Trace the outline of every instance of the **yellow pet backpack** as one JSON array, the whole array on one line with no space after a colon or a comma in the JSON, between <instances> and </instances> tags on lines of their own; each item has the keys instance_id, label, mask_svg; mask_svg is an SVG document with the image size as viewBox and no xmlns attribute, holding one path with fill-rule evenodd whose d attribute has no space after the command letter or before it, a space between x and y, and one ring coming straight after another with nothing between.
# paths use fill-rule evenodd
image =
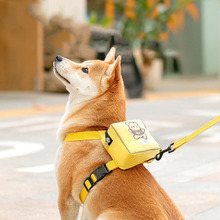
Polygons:
<instances>
[{"instance_id":1,"label":"yellow pet backpack","mask_svg":"<svg viewBox=\"0 0 220 220\"><path fill-rule=\"evenodd\" d=\"M179 140L173 143L168 147L162 150L146 128L143 122L139 120L135 120L115 123L111 124L108 130L96 131L87 131L83 132L69 133L66 137L64 141L67 142L73 141L96 140L101 140L103 145L112 158L112 160L93 171L87 179L83 183L84 186L80 194L80 199L83 204L90 190L101 180L114 169L119 168L124 170L146 162L149 163L155 159L160 160L165 152L171 153L206 130L214 125L220 121L220 116L217 117L198 129L191 134L182 138Z\"/></svg>"},{"instance_id":2,"label":"yellow pet backpack","mask_svg":"<svg viewBox=\"0 0 220 220\"><path fill-rule=\"evenodd\" d=\"M159 153L161 149L158 144L154 139L146 128L144 124L141 120L133 120L131 121L121 122L112 124L102 137L102 142L106 150L110 155L119 168L125 170L145 162L150 159L155 157Z\"/></svg>"}]
</instances>

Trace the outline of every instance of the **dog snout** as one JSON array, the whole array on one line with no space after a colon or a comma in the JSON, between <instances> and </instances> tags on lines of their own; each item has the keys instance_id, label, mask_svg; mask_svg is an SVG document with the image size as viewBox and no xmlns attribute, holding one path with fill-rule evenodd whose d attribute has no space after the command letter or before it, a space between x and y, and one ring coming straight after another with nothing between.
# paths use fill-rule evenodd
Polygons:
<instances>
[{"instance_id":1,"label":"dog snout","mask_svg":"<svg viewBox=\"0 0 220 220\"><path fill-rule=\"evenodd\" d=\"M63 59L63 57L59 55L57 55L55 59L55 61L61 62Z\"/></svg>"}]
</instances>

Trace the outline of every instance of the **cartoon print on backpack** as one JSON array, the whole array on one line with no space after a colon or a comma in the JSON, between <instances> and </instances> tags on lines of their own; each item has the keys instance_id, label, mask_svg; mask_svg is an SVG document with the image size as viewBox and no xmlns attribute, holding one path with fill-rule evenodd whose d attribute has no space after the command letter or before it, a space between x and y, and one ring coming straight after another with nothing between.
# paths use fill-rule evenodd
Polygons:
<instances>
[{"instance_id":1,"label":"cartoon print on backpack","mask_svg":"<svg viewBox=\"0 0 220 220\"><path fill-rule=\"evenodd\" d=\"M125 123L129 128L129 132L133 134L133 137L137 140L141 138L145 139L146 141L147 139L147 135L145 133L145 129L141 128L138 124L139 123L133 122L127 122Z\"/></svg>"}]
</instances>

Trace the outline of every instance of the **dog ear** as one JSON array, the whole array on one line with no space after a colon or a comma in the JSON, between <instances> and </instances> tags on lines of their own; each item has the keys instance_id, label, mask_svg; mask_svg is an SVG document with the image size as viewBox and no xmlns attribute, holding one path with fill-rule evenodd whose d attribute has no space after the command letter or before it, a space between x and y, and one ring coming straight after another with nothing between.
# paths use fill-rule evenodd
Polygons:
<instances>
[{"instance_id":1,"label":"dog ear","mask_svg":"<svg viewBox=\"0 0 220 220\"><path fill-rule=\"evenodd\" d=\"M115 55L116 49L113 47L112 47L106 56L105 61L110 63L114 63L115 59Z\"/></svg>"},{"instance_id":2,"label":"dog ear","mask_svg":"<svg viewBox=\"0 0 220 220\"><path fill-rule=\"evenodd\" d=\"M105 74L106 78L110 79L111 78L115 75L120 74L121 70L121 56L118 56L116 60L115 60L113 64L110 64L110 65Z\"/></svg>"}]
</instances>

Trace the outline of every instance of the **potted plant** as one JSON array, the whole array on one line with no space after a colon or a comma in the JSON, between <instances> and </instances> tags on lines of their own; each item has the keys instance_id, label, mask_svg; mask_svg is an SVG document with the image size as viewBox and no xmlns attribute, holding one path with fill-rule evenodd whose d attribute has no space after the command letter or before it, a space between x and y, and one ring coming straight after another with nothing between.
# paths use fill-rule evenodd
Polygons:
<instances>
[{"instance_id":1,"label":"potted plant","mask_svg":"<svg viewBox=\"0 0 220 220\"><path fill-rule=\"evenodd\" d=\"M134 53L137 59L136 60L143 77L144 83L148 88L155 89L157 88L162 77L163 67L163 52L160 45L160 41L168 41L170 32L172 33L176 33L184 27L185 12L188 12L194 20L197 20L199 16L196 5L194 4L195 0L178 0L171 4L171 0L128 0L124 1L120 0L106 0L105 7L105 16L104 20L106 24L116 29L121 33L122 37L126 39L134 50Z\"/></svg>"}]
</instances>

